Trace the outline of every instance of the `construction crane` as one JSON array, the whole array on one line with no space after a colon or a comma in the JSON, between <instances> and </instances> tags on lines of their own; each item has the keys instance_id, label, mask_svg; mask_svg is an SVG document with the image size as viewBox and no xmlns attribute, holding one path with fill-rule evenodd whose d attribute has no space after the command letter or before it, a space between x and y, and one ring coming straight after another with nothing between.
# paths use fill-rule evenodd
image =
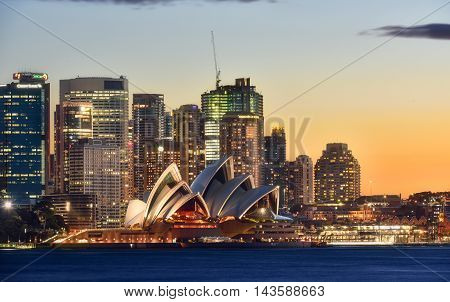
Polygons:
<instances>
[{"instance_id":1,"label":"construction crane","mask_svg":"<svg viewBox=\"0 0 450 302\"><path fill-rule=\"evenodd\" d=\"M216 77L216 88L219 88L221 80L220 79L220 70L218 66L216 53L215 40L214 35L214 31L211 31L211 41L213 49L214 61L215 65Z\"/></svg>"}]
</instances>

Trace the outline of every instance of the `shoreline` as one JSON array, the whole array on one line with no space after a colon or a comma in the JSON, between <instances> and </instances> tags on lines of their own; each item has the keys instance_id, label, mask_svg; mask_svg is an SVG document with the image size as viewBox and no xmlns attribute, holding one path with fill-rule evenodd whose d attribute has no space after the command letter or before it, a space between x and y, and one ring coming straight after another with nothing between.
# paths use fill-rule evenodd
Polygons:
<instances>
[{"instance_id":1,"label":"shoreline","mask_svg":"<svg viewBox=\"0 0 450 302\"><path fill-rule=\"evenodd\" d=\"M97 243L80 243L72 243L56 245L36 245L32 247L29 246L25 247L20 246L0 247L0 250L24 250L47 249L55 248L62 249L109 249L113 250L118 249L169 249L245 249L279 249L326 248L370 248L393 247L445 247L450 246L450 242L434 243L389 243L367 242L320 243L314 242L280 242L262 243L258 242L252 243L237 243L222 242L218 243Z\"/></svg>"}]
</instances>

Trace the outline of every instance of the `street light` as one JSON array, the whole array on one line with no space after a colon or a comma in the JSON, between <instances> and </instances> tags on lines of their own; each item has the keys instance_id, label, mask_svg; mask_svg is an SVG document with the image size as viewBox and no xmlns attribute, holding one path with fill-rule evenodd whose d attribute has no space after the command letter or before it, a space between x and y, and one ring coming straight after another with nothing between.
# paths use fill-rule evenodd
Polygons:
<instances>
[{"instance_id":1,"label":"street light","mask_svg":"<svg viewBox=\"0 0 450 302\"><path fill-rule=\"evenodd\" d=\"M4 208L7 209L11 209L12 207L12 202L10 201L6 201L4 204Z\"/></svg>"}]
</instances>

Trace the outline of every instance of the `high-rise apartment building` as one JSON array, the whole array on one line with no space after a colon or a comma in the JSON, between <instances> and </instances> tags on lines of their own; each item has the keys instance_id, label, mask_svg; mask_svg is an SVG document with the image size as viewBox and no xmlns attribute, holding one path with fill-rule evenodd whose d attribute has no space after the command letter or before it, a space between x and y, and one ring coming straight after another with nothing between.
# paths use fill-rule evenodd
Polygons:
<instances>
[{"instance_id":1,"label":"high-rise apartment building","mask_svg":"<svg viewBox=\"0 0 450 302\"><path fill-rule=\"evenodd\" d=\"M162 139L165 135L164 131L165 123L165 112L164 95L160 94L133 94L133 101L132 111L133 125L133 179L134 193L135 197L142 200L145 189L144 176L146 168L145 153L145 148L146 144L156 142Z\"/></svg>"},{"instance_id":2,"label":"high-rise apartment building","mask_svg":"<svg viewBox=\"0 0 450 302\"><path fill-rule=\"evenodd\" d=\"M315 198L317 203L344 203L351 202L360 196L360 166L357 160L349 149L347 144L337 143L329 143L326 147L321 156L316 163L314 170L315 177Z\"/></svg>"},{"instance_id":3,"label":"high-rise apartment building","mask_svg":"<svg viewBox=\"0 0 450 302\"><path fill-rule=\"evenodd\" d=\"M299 155L295 161L290 161L286 162L286 196L287 204L289 207L300 204L301 205L314 204L314 183L313 178L314 168L312 160L309 156L305 155Z\"/></svg>"},{"instance_id":4,"label":"high-rise apartment building","mask_svg":"<svg viewBox=\"0 0 450 302\"><path fill-rule=\"evenodd\" d=\"M121 166L121 149L120 147L102 143L101 140L91 140L87 141L82 141L69 150L69 194L83 194L96 195L97 199L97 203L96 220L98 228L117 228L121 226L121 206L123 195L123 178Z\"/></svg>"},{"instance_id":5,"label":"high-rise apartment building","mask_svg":"<svg viewBox=\"0 0 450 302\"><path fill-rule=\"evenodd\" d=\"M220 158L220 122L223 116L228 112L241 112L254 114L259 117L259 126L258 130L260 133L260 149L263 150L263 127L264 123L263 108L263 96L256 91L256 87L251 85L250 78L235 79L235 85L220 86L213 90L205 93L201 95L202 103L202 110L205 115L205 156L207 165L212 163Z\"/></svg>"},{"instance_id":6,"label":"high-rise apartment building","mask_svg":"<svg viewBox=\"0 0 450 302\"><path fill-rule=\"evenodd\" d=\"M47 186L50 179L50 154L49 150L50 140L50 84L46 83L48 75L40 73L16 73L13 77L17 82L0 86L0 202L8 201L17 206L29 206L37 202L45 192Z\"/></svg>"},{"instance_id":7,"label":"high-rise apartment building","mask_svg":"<svg viewBox=\"0 0 450 302\"><path fill-rule=\"evenodd\" d=\"M255 185L260 185L261 181L261 173L263 157L260 142L261 142L260 121L260 117L254 114L248 113L231 112L225 114L220 121L220 156L233 156L234 162L234 167L236 175L243 174L249 174L253 175L255 181Z\"/></svg>"},{"instance_id":8,"label":"high-rise apartment building","mask_svg":"<svg viewBox=\"0 0 450 302\"><path fill-rule=\"evenodd\" d=\"M262 168L262 180L265 185L278 185L280 188L280 203L283 207L285 204L286 180L286 137L284 128L278 127L273 128L270 136L265 136L264 141L264 160Z\"/></svg>"},{"instance_id":9,"label":"high-rise apartment building","mask_svg":"<svg viewBox=\"0 0 450 302\"><path fill-rule=\"evenodd\" d=\"M183 179L189 183L193 181L199 173L203 171L205 167L204 134L204 116L197 105L184 105L173 111L173 132L174 142L180 147L180 172Z\"/></svg>"}]
</instances>

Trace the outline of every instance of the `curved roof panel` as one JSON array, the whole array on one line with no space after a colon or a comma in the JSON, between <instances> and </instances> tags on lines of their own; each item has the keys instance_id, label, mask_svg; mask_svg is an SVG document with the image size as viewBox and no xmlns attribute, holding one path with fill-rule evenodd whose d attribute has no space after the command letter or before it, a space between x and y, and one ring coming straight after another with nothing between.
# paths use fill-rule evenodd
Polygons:
<instances>
[{"instance_id":1,"label":"curved roof panel","mask_svg":"<svg viewBox=\"0 0 450 302\"><path fill-rule=\"evenodd\" d=\"M183 179L182 178L177 166L174 162L166 168L166 169L161 175L157 181L149 194L144 194L145 199L143 200L146 204L146 208L143 216L145 221L149 215L151 210L155 207L155 205L163 199L167 193L172 188L179 182Z\"/></svg>"},{"instance_id":2,"label":"curved roof panel","mask_svg":"<svg viewBox=\"0 0 450 302\"><path fill-rule=\"evenodd\" d=\"M278 212L279 194L279 190L278 186L263 186L251 190L244 193L239 196L228 201L221 212L220 217L231 216L236 217L240 219L246 214L248 210L260 200L264 197L268 195L272 195L270 202L270 206L276 215Z\"/></svg>"},{"instance_id":3,"label":"curved roof panel","mask_svg":"<svg viewBox=\"0 0 450 302\"><path fill-rule=\"evenodd\" d=\"M166 193L164 195L161 199L158 199L156 203L154 203L149 212L147 216L144 216L144 227L152 224L166 205L168 203L172 200L181 198L183 195L191 193L190 187L188 185L185 181L180 181Z\"/></svg>"},{"instance_id":4,"label":"curved roof panel","mask_svg":"<svg viewBox=\"0 0 450 302\"><path fill-rule=\"evenodd\" d=\"M144 211L146 207L146 205L143 201L139 200L131 200L128 204L127 210L125 218L124 224L126 227L130 227L138 223L142 228L143 217Z\"/></svg>"},{"instance_id":5,"label":"curved roof panel","mask_svg":"<svg viewBox=\"0 0 450 302\"><path fill-rule=\"evenodd\" d=\"M196 177L193 182L191 186L192 191L198 193L203 196L206 193L209 186L215 177L217 177L219 172L224 168L225 169L223 177L224 177L222 183L226 182L235 177L234 176L233 157L224 157L213 164L209 166Z\"/></svg>"},{"instance_id":6,"label":"curved roof panel","mask_svg":"<svg viewBox=\"0 0 450 302\"><path fill-rule=\"evenodd\" d=\"M236 177L224 184L217 192L207 199L205 200L211 212L211 217L215 217L219 216L221 211L227 202L231 197L238 189L242 184L244 187L244 191L250 190L254 188L254 184L253 177L250 175L243 174Z\"/></svg>"},{"instance_id":7,"label":"curved roof panel","mask_svg":"<svg viewBox=\"0 0 450 302\"><path fill-rule=\"evenodd\" d=\"M197 193L191 193L187 195L186 195L181 198L171 201L170 205L168 204L167 203L167 208L165 207L161 212L161 213L158 217L158 218L167 219L169 218L175 213L184 205L189 202L195 199L198 203L199 202L201 206L205 211L208 217L210 216L208 208L205 202L201 196Z\"/></svg>"}]
</instances>

